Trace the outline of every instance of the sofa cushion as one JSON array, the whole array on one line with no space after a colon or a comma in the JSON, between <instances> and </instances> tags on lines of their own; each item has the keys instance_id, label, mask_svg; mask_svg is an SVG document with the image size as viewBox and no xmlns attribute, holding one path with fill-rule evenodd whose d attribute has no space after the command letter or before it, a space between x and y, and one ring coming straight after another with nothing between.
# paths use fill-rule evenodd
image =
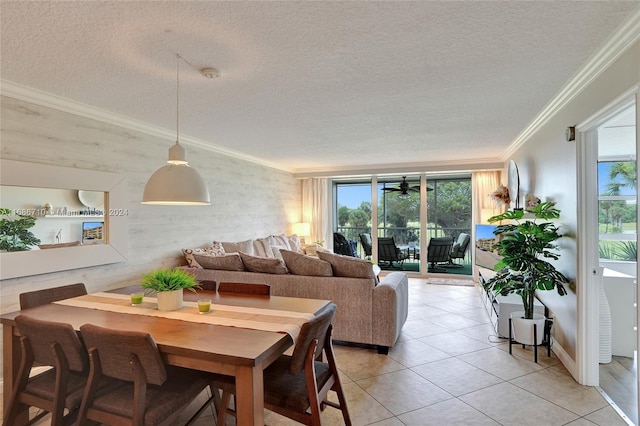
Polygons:
<instances>
[{"instance_id":1,"label":"sofa cushion","mask_svg":"<svg viewBox=\"0 0 640 426\"><path fill-rule=\"evenodd\" d=\"M376 279L373 269L373 265L370 261L359 259L349 256L339 255L322 251L318 251L317 254L319 258L330 263L332 267L334 276L357 278L367 278Z\"/></svg>"},{"instance_id":2,"label":"sofa cushion","mask_svg":"<svg viewBox=\"0 0 640 426\"><path fill-rule=\"evenodd\" d=\"M240 252L240 256L245 267L248 271L255 272L259 272L273 274L287 274L288 272L286 267L283 262L275 258L268 258L248 255L244 253Z\"/></svg>"},{"instance_id":3,"label":"sofa cushion","mask_svg":"<svg viewBox=\"0 0 640 426\"><path fill-rule=\"evenodd\" d=\"M274 255L271 249L271 241L269 237L264 237L266 238L261 238L254 240L253 245L253 251L254 249L253 255L255 256L269 258L274 258Z\"/></svg>"},{"instance_id":4,"label":"sofa cushion","mask_svg":"<svg viewBox=\"0 0 640 426\"><path fill-rule=\"evenodd\" d=\"M252 255L254 254L253 245L253 240L245 240L247 241L235 242L221 242L220 244L223 246L225 253L238 253L240 252ZM214 244L216 243L214 240Z\"/></svg>"},{"instance_id":5,"label":"sofa cushion","mask_svg":"<svg viewBox=\"0 0 640 426\"><path fill-rule=\"evenodd\" d=\"M208 255L212 255L212 246L201 248L194 248L182 249L182 251L188 266L198 268L203 268L197 261L194 257L195 254Z\"/></svg>"},{"instance_id":6,"label":"sofa cushion","mask_svg":"<svg viewBox=\"0 0 640 426\"><path fill-rule=\"evenodd\" d=\"M333 272L331 264L328 262L323 260L298 253L294 251L284 250L279 250L284 260L286 266L290 273L295 275L318 276L333 276Z\"/></svg>"},{"instance_id":7,"label":"sofa cushion","mask_svg":"<svg viewBox=\"0 0 640 426\"><path fill-rule=\"evenodd\" d=\"M232 253L220 256L215 256L203 254L194 254L193 256L200 266L205 269L211 269L233 271L246 271L243 262L238 253Z\"/></svg>"}]
</instances>

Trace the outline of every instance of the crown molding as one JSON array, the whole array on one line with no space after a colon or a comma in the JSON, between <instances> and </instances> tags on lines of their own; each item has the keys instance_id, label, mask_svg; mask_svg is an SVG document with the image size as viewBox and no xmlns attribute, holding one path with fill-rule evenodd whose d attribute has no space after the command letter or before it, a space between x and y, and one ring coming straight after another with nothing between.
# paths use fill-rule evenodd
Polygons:
<instances>
[{"instance_id":1,"label":"crown molding","mask_svg":"<svg viewBox=\"0 0 640 426\"><path fill-rule=\"evenodd\" d=\"M526 141L581 92L586 87L603 72L629 48L640 39L640 8L628 18L609 38L605 43L578 71L525 128L507 149L501 158L504 162L513 155Z\"/></svg>"},{"instance_id":2,"label":"crown molding","mask_svg":"<svg viewBox=\"0 0 640 426\"><path fill-rule=\"evenodd\" d=\"M114 125L170 141L175 141L176 136L175 131L171 131L162 127L153 125L89 105L78 102L0 78L0 95L83 117ZM180 143L186 145L249 162L291 173L292 171L281 166L261 159L215 145L209 141L180 134Z\"/></svg>"},{"instance_id":3,"label":"crown molding","mask_svg":"<svg viewBox=\"0 0 640 426\"><path fill-rule=\"evenodd\" d=\"M500 158L487 158L485 159L477 159L415 163L409 164L405 163L387 164L374 164L358 166L352 166L325 168L307 169L298 169L293 172L294 177L299 179L317 177L330 177L334 178L355 177L390 174L411 174L429 172L429 173L462 172L469 172L487 170L500 170L505 166Z\"/></svg>"}]
</instances>

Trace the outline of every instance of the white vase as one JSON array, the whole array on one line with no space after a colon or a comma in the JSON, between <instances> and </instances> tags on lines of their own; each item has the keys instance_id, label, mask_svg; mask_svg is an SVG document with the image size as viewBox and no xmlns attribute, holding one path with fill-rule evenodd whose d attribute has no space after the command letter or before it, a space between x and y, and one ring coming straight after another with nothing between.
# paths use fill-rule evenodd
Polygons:
<instances>
[{"instance_id":1,"label":"white vase","mask_svg":"<svg viewBox=\"0 0 640 426\"><path fill-rule=\"evenodd\" d=\"M160 292L157 293L157 300L158 310L163 311L171 311L179 309L183 306L183 291L181 288L180 290Z\"/></svg>"},{"instance_id":2,"label":"white vase","mask_svg":"<svg viewBox=\"0 0 640 426\"><path fill-rule=\"evenodd\" d=\"M525 312L521 311L517 311L510 314L512 326L513 339L517 342L526 345L541 345L544 337L545 318L544 315L538 313L534 313L534 319L524 319ZM536 334L537 340L534 344L534 324L536 324Z\"/></svg>"}]
</instances>

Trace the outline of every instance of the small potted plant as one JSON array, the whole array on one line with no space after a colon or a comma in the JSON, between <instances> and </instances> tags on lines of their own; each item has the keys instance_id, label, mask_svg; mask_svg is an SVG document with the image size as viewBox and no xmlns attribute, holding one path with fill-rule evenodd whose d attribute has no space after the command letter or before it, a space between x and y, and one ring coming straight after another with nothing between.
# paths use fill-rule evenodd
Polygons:
<instances>
[{"instance_id":1,"label":"small potted plant","mask_svg":"<svg viewBox=\"0 0 640 426\"><path fill-rule=\"evenodd\" d=\"M168 311L180 309L183 304L183 289L187 289L195 293L195 289L200 287L194 276L181 269L176 268L172 269L157 269L143 275L142 282L139 284L146 290L156 291L158 303L158 310L164 311Z\"/></svg>"},{"instance_id":2,"label":"small potted plant","mask_svg":"<svg viewBox=\"0 0 640 426\"><path fill-rule=\"evenodd\" d=\"M568 279L545 259L557 260L560 255L554 242L560 238L556 224L548 221L537 223L537 219L549 220L559 218L560 212L555 206L555 202L542 202L527 210L510 210L488 219L489 224L506 220L514 221L511 223L498 225L493 233L500 239L493 247L503 258L495 265L496 275L483 284L485 290L504 296L514 293L521 296L525 312L512 315L516 341L523 344L542 344L544 319L538 318L538 342L533 342L533 328L531 323L538 314L534 314L535 290L551 290L556 289L559 295L566 295L564 284L568 283ZM516 332L517 323L522 322L520 316L527 322L525 336ZM526 216L533 215L534 220L523 220Z\"/></svg>"}]
</instances>

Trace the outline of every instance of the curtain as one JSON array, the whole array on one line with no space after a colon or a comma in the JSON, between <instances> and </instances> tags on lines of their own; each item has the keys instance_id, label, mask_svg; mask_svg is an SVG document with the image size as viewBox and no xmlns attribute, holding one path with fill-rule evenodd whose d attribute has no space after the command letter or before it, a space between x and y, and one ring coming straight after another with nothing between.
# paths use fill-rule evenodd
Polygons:
<instances>
[{"instance_id":1,"label":"curtain","mask_svg":"<svg viewBox=\"0 0 640 426\"><path fill-rule=\"evenodd\" d=\"M329 207L330 209L328 182L327 178L308 178L302 180L302 221L310 224L311 232L308 243L316 241L322 241L327 245L331 240L329 233Z\"/></svg>"},{"instance_id":2,"label":"curtain","mask_svg":"<svg viewBox=\"0 0 640 426\"><path fill-rule=\"evenodd\" d=\"M496 190L501 182L500 177L501 171L484 171L482 172L474 172L473 175L474 184L473 185L474 191L473 195L475 199L474 205L476 206L474 213L474 223L485 223L488 218L494 215L500 214L502 211L502 206L491 198L490 194Z\"/></svg>"}]
</instances>

